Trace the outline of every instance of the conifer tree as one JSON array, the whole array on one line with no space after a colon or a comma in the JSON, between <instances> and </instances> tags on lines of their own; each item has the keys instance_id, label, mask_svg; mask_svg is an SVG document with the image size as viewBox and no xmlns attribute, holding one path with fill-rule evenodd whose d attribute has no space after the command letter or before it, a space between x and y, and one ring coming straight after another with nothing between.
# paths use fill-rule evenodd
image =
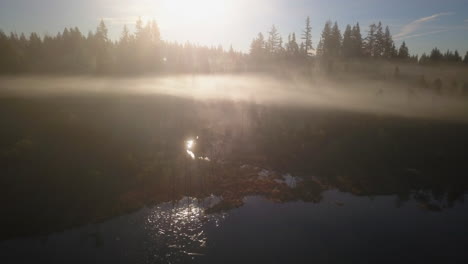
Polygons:
<instances>
[{"instance_id":1,"label":"conifer tree","mask_svg":"<svg viewBox=\"0 0 468 264\"><path fill-rule=\"evenodd\" d=\"M319 54L323 57L330 57L332 52L331 46L333 41L332 38L332 22L328 20L325 24L324 28L321 35L321 39L319 45L320 50Z\"/></svg>"},{"instance_id":2,"label":"conifer tree","mask_svg":"<svg viewBox=\"0 0 468 264\"><path fill-rule=\"evenodd\" d=\"M309 15L306 19L305 28L303 32L302 38L304 41L305 56L309 56L311 55L313 50L312 41L312 28L310 23L310 19Z\"/></svg>"},{"instance_id":3,"label":"conifer tree","mask_svg":"<svg viewBox=\"0 0 468 264\"><path fill-rule=\"evenodd\" d=\"M267 52L271 55L278 53L279 49L280 37L279 33L275 25L272 25L272 26L269 32L268 33L268 39L266 49L267 47Z\"/></svg>"},{"instance_id":4,"label":"conifer tree","mask_svg":"<svg viewBox=\"0 0 468 264\"><path fill-rule=\"evenodd\" d=\"M405 41L403 41L399 49L398 54L398 58L403 59L405 60L409 58L409 51L407 46L406 45Z\"/></svg>"},{"instance_id":5,"label":"conifer tree","mask_svg":"<svg viewBox=\"0 0 468 264\"><path fill-rule=\"evenodd\" d=\"M376 33L377 27L375 24L371 24L369 27L369 31L367 36L365 40L364 47L364 51L366 56L371 57L375 57L375 53L376 39Z\"/></svg>"},{"instance_id":6,"label":"conifer tree","mask_svg":"<svg viewBox=\"0 0 468 264\"><path fill-rule=\"evenodd\" d=\"M343 35L342 52L343 57L348 58L353 57L353 39L351 26L348 24Z\"/></svg>"},{"instance_id":7,"label":"conifer tree","mask_svg":"<svg viewBox=\"0 0 468 264\"><path fill-rule=\"evenodd\" d=\"M395 48L393 40L388 26L386 26L383 41L384 41L383 50L383 57L387 59L394 57L395 52Z\"/></svg>"},{"instance_id":8,"label":"conifer tree","mask_svg":"<svg viewBox=\"0 0 468 264\"><path fill-rule=\"evenodd\" d=\"M342 38L338 25L336 21L333 26L331 36L330 47L331 55L334 57L336 57L340 55L341 50L341 46Z\"/></svg>"},{"instance_id":9,"label":"conifer tree","mask_svg":"<svg viewBox=\"0 0 468 264\"><path fill-rule=\"evenodd\" d=\"M375 36L374 55L374 57L378 58L383 57L386 44L385 41L385 36L383 31L382 24L383 23L379 22L376 27Z\"/></svg>"},{"instance_id":10,"label":"conifer tree","mask_svg":"<svg viewBox=\"0 0 468 264\"><path fill-rule=\"evenodd\" d=\"M353 49L353 56L356 57L362 57L363 53L363 42L359 23L358 23L353 27L352 31Z\"/></svg>"}]
</instances>

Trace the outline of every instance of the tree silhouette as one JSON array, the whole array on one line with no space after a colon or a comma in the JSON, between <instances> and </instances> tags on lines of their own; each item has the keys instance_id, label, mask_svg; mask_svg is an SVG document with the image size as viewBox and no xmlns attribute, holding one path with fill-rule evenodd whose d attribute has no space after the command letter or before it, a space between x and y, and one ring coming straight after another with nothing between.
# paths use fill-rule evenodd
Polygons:
<instances>
[{"instance_id":1,"label":"tree silhouette","mask_svg":"<svg viewBox=\"0 0 468 264\"><path fill-rule=\"evenodd\" d=\"M407 46L406 45L405 41L403 41L399 49L398 54L398 58L405 60L409 58L409 50Z\"/></svg>"},{"instance_id":2,"label":"tree silhouette","mask_svg":"<svg viewBox=\"0 0 468 264\"><path fill-rule=\"evenodd\" d=\"M272 57L278 54L281 48L282 48L280 44L281 44L281 38L279 33L275 25L272 25L272 26L269 32L268 33L268 40L266 44L266 49L270 56Z\"/></svg>"},{"instance_id":3,"label":"tree silhouette","mask_svg":"<svg viewBox=\"0 0 468 264\"><path fill-rule=\"evenodd\" d=\"M196 45L189 42L183 44L162 40L158 24L154 20L145 22L140 18L136 21L133 31L124 25L119 39L115 42L109 39L107 26L102 19L95 30L83 35L79 28L66 28L55 35L47 35L41 36L33 32L28 36L14 32L7 34L0 30L0 74L33 73L110 73L114 72L138 74L143 73L201 71L205 72L239 70L251 64L267 62L271 65L279 65L287 61L301 66L305 59L313 56L311 17L307 17L301 36L303 41L299 44L295 33L289 34L284 42L276 26L272 26L266 35L260 33L251 42L249 55L240 53L231 48L226 52L221 46L211 47ZM403 59L407 62L424 64L439 63L468 64L468 51L463 60L457 50L442 53L435 47L429 55L423 54L420 59L415 55L411 56L404 41L397 51L388 26L384 30L381 22L370 25L367 36L363 40L359 23L353 26L347 25L342 37L338 24L327 21L324 26L316 50L317 57L325 59L344 58L362 59L365 57L391 59Z\"/></svg>"},{"instance_id":4,"label":"tree silhouette","mask_svg":"<svg viewBox=\"0 0 468 264\"><path fill-rule=\"evenodd\" d=\"M353 56L356 57L362 57L363 53L363 42L359 23L358 23L353 27L352 32L352 39L353 45L352 43L353 52Z\"/></svg>"},{"instance_id":5,"label":"tree silhouette","mask_svg":"<svg viewBox=\"0 0 468 264\"><path fill-rule=\"evenodd\" d=\"M367 37L365 38L364 49L365 55L369 57L375 57L375 48L377 40L376 39L376 33L377 27L375 24L371 24L369 27L369 29Z\"/></svg>"},{"instance_id":6,"label":"tree silhouette","mask_svg":"<svg viewBox=\"0 0 468 264\"><path fill-rule=\"evenodd\" d=\"M330 44L330 51L332 56L336 57L340 55L341 51L341 46L342 38L340 30L338 26L337 22L335 22L332 29Z\"/></svg>"},{"instance_id":7,"label":"tree silhouette","mask_svg":"<svg viewBox=\"0 0 468 264\"><path fill-rule=\"evenodd\" d=\"M385 37L383 31L382 24L383 23L379 22L376 27L375 38L374 48L374 52L373 56L377 58L383 57L386 44L385 41L386 43Z\"/></svg>"},{"instance_id":8,"label":"tree silhouette","mask_svg":"<svg viewBox=\"0 0 468 264\"><path fill-rule=\"evenodd\" d=\"M348 58L353 57L354 53L352 30L350 25L348 24L343 35L342 52L343 57Z\"/></svg>"},{"instance_id":9,"label":"tree silhouette","mask_svg":"<svg viewBox=\"0 0 468 264\"><path fill-rule=\"evenodd\" d=\"M250 48L250 54L253 59L257 62L259 62L263 60L265 56L266 51L265 46L266 46L265 39L262 33L258 33L258 36L252 42Z\"/></svg>"},{"instance_id":10,"label":"tree silhouette","mask_svg":"<svg viewBox=\"0 0 468 264\"><path fill-rule=\"evenodd\" d=\"M387 59L389 59L396 56L396 51L394 43L388 26L386 26L385 31L385 33L383 39L383 57Z\"/></svg>"},{"instance_id":11,"label":"tree silhouette","mask_svg":"<svg viewBox=\"0 0 468 264\"><path fill-rule=\"evenodd\" d=\"M320 42L318 46L318 55L322 57L328 57L332 56L333 37L332 34L332 23L331 21L327 21L322 31L321 38Z\"/></svg>"},{"instance_id":12,"label":"tree silhouette","mask_svg":"<svg viewBox=\"0 0 468 264\"><path fill-rule=\"evenodd\" d=\"M288 43L286 43L286 53L287 57L291 58L296 59L299 57L299 46L297 43L296 39L296 35L297 34L293 33L288 36Z\"/></svg>"},{"instance_id":13,"label":"tree silhouette","mask_svg":"<svg viewBox=\"0 0 468 264\"><path fill-rule=\"evenodd\" d=\"M302 39L303 41L304 39L304 51L306 56L310 56L311 55L313 50L312 35L312 29L310 21L310 17L309 16L306 18L305 25L305 29L303 30Z\"/></svg>"},{"instance_id":14,"label":"tree silhouette","mask_svg":"<svg viewBox=\"0 0 468 264\"><path fill-rule=\"evenodd\" d=\"M433 62L438 62L442 61L444 56L443 55L438 48L434 48L431 52L431 53L429 57L430 61Z\"/></svg>"}]
</instances>

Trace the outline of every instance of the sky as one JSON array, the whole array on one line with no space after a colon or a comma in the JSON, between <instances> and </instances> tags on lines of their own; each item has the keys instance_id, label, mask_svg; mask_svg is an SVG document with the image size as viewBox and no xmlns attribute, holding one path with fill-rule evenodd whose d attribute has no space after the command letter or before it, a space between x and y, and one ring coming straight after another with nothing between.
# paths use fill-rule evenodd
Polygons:
<instances>
[{"instance_id":1,"label":"sky","mask_svg":"<svg viewBox=\"0 0 468 264\"><path fill-rule=\"evenodd\" d=\"M468 51L468 0L312 0L133 0L83 0L79 1L59 0L0 0L0 29L6 32L12 31L29 33L34 32L42 34L55 34L67 27L78 27L85 33L95 29L100 20L104 19L109 28L109 34L112 39L118 39L124 25L133 29L138 16L145 20L155 19L160 26L163 40L183 42L188 41L203 45L223 45L226 49L231 45L237 50L248 52L251 40L260 32L266 33L275 23L284 39L290 33L301 34L306 16L310 16L312 24L314 46L318 43L324 23L328 20L337 21L343 31L346 25L360 23L362 31L366 31L369 24L380 21L389 26L398 47L403 40L407 43L412 54L419 54L430 51L433 47L438 47L442 50L457 50L462 54Z\"/></svg>"}]
</instances>

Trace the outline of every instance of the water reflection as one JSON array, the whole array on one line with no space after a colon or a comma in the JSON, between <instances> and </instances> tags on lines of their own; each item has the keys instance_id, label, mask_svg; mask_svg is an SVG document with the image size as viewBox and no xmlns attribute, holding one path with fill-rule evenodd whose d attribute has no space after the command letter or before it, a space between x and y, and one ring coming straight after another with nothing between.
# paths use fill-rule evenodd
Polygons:
<instances>
[{"instance_id":1,"label":"water reflection","mask_svg":"<svg viewBox=\"0 0 468 264\"><path fill-rule=\"evenodd\" d=\"M191 139L185 141L185 148L186 152L191 158L192 159L196 159L196 156L193 150L197 140L200 138L197 135L196 140ZM198 158L199 160L208 161L208 162L212 160L209 157L205 156L199 156Z\"/></svg>"},{"instance_id":2,"label":"water reflection","mask_svg":"<svg viewBox=\"0 0 468 264\"><path fill-rule=\"evenodd\" d=\"M192 150L194 145L194 140L187 140L186 143L186 151L189 156L193 159L195 159L195 155Z\"/></svg>"},{"instance_id":3,"label":"water reflection","mask_svg":"<svg viewBox=\"0 0 468 264\"><path fill-rule=\"evenodd\" d=\"M157 206L148 214L144 228L152 238L151 246L153 251L153 256L156 261L175 262L193 259L196 256L203 256L205 253L205 249L208 241L208 237L204 231L207 225L219 226L220 222L226 217L226 213L218 214L205 214L205 209L213 206L220 202L222 198L212 195L204 199L199 199L191 197L185 197L176 202L170 203L164 203Z\"/></svg>"}]
</instances>

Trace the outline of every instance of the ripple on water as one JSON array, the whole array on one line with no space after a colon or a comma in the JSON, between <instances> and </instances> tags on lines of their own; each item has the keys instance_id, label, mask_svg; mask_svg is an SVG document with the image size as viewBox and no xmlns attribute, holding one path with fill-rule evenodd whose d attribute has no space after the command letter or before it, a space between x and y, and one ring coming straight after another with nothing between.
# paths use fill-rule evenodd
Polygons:
<instances>
[{"instance_id":1,"label":"ripple on water","mask_svg":"<svg viewBox=\"0 0 468 264\"><path fill-rule=\"evenodd\" d=\"M179 201L174 203L165 203L154 207L147 217L144 228L151 237L151 242L152 260L159 261L170 262L188 260L204 254L208 239L204 229L208 225L219 226L220 222L226 217L226 214L205 214L204 210L220 202L221 198L213 195L204 199L200 199L189 197L185 197Z\"/></svg>"}]
</instances>

